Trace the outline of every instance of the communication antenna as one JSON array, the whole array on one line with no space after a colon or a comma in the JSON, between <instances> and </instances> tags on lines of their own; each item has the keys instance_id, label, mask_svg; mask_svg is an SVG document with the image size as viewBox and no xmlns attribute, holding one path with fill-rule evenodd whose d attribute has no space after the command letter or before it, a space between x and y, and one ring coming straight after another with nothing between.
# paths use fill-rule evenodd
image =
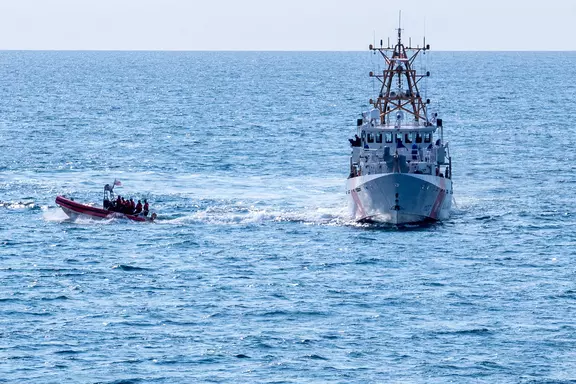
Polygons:
<instances>
[{"instance_id":1,"label":"communication antenna","mask_svg":"<svg viewBox=\"0 0 576 384\"><path fill-rule=\"evenodd\" d=\"M398 43L400 43L401 37L401 10L399 10L399 14L398 31Z\"/></svg>"},{"instance_id":2,"label":"communication antenna","mask_svg":"<svg viewBox=\"0 0 576 384\"><path fill-rule=\"evenodd\" d=\"M426 48L426 16L424 16L424 21L423 42L423 48L427 49ZM426 50L424 50L424 55L426 52Z\"/></svg>"}]
</instances>

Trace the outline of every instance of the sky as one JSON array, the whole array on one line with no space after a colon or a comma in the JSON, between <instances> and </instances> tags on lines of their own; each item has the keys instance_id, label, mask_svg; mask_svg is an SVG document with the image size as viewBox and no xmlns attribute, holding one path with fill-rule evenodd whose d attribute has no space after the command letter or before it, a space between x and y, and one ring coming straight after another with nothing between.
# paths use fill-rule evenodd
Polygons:
<instances>
[{"instance_id":1,"label":"sky","mask_svg":"<svg viewBox=\"0 0 576 384\"><path fill-rule=\"evenodd\" d=\"M362 51L375 40L393 38L398 24L398 13L402 11L402 26L405 38L412 37L413 46L420 43L424 35L433 50L451 51L536 50L576 50L576 0L412 0L403 2L396 0L133 0L0 0L0 50L203 50Z\"/></svg>"}]
</instances>

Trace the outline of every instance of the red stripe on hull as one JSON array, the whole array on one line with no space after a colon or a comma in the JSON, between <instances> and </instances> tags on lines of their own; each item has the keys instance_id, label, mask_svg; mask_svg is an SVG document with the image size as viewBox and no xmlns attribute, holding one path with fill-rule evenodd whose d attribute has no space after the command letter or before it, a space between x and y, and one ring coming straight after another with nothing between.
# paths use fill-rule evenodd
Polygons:
<instances>
[{"instance_id":1,"label":"red stripe on hull","mask_svg":"<svg viewBox=\"0 0 576 384\"><path fill-rule=\"evenodd\" d=\"M446 191L444 190L440 190L433 206L431 210L430 217L434 219L437 219L441 208L444 202L444 199L446 195Z\"/></svg>"}]
</instances>

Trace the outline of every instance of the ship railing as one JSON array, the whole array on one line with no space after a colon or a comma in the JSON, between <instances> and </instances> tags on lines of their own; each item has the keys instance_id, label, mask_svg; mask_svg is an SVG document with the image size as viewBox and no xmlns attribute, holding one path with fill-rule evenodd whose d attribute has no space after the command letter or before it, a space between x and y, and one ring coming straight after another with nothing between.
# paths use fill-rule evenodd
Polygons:
<instances>
[{"instance_id":1,"label":"ship railing","mask_svg":"<svg viewBox=\"0 0 576 384\"><path fill-rule=\"evenodd\" d=\"M423 160L427 162L443 164L447 164L447 159L450 158L450 154L448 142L437 147L436 145L429 149L424 150L423 155Z\"/></svg>"},{"instance_id":2,"label":"ship railing","mask_svg":"<svg viewBox=\"0 0 576 384\"><path fill-rule=\"evenodd\" d=\"M435 169L439 169L441 165L448 165L450 176L451 174L451 158L448 143L439 146L435 146L429 149L419 149L416 153L402 147L397 154L405 156L409 169L408 173L418 173L431 174L435 173ZM358 148L359 152L358 157L359 161L353 163L351 158L351 169L356 166L357 171L352 171L353 174L359 172L364 175L371 174L376 174L393 172L393 167L389 167L384 158L384 151L380 149Z\"/></svg>"},{"instance_id":3,"label":"ship railing","mask_svg":"<svg viewBox=\"0 0 576 384\"><path fill-rule=\"evenodd\" d=\"M434 146L431 148L425 148L411 149L404 147L398 148L396 149L392 148L392 153L396 152L400 155L405 156L408 162L415 161L431 163L435 163L440 160L445 159L440 163L445 164L450 156L448 143L438 146ZM384 152L382 148L374 149L376 148L353 148L353 158L363 158L365 163L370 163L377 159L383 162L384 156Z\"/></svg>"},{"instance_id":4,"label":"ship railing","mask_svg":"<svg viewBox=\"0 0 576 384\"><path fill-rule=\"evenodd\" d=\"M387 116L384 121L383 120L379 126L379 127L384 128L397 128L418 130L419 129L427 128L426 126L418 123L410 124L405 121L400 121L392 119Z\"/></svg>"},{"instance_id":5,"label":"ship railing","mask_svg":"<svg viewBox=\"0 0 576 384\"><path fill-rule=\"evenodd\" d=\"M425 162L411 162L409 166L409 173L418 174L432 174L433 165L429 163Z\"/></svg>"},{"instance_id":6,"label":"ship railing","mask_svg":"<svg viewBox=\"0 0 576 384\"><path fill-rule=\"evenodd\" d=\"M449 142L446 142L445 144L446 150L446 154L448 161L448 165L446 169L446 174L445 176L450 179L452 179L452 162L449 147Z\"/></svg>"},{"instance_id":7,"label":"ship railing","mask_svg":"<svg viewBox=\"0 0 576 384\"><path fill-rule=\"evenodd\" d=\"M375 174L388 173L392 172L392 168L391 170L384 161L380 161L376 162L371 162L367 163L363 162L360 163L360 168L362 175L368 175Z\"/></svg>"},{"instance_id":8,"label":"ship railing","mask_svg":"<svg viewBox=\"0 0 576 384\"><path fill-rule=\"evenodd\" d=\"M437 152L436 148L431 148L433 149L427 149L425 155L425 161L432 163L436 163L437 156Z\"/></svg>"},{"instance_id":9,"label":"ship railing","mask_svg":"<svg viewBox=\"0 0 576 384\"><path fill-rule=\"evenodd\" d=\"M354 174L369 175L389 173L395 172L394 171L393 167L388 167L387 163L382 161L383 162L367 163L363 162L357 165L357 170L353 171ZM415 174L427 174L429 175L434 173L436 169L440 170L438 166L434 164L430 163L422 162L412 162L408 164L408 173Z\"/></svg>"}]
</instances>

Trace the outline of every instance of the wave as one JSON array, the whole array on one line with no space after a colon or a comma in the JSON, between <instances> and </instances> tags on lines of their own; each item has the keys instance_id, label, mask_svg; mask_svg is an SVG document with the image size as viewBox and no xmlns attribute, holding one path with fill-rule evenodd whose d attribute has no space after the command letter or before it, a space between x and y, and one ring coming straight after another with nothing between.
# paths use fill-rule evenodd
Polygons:
<instances>
[{"instance_id":1,"label":"wave","mask_svg":"<svg viewBox=\"0 0 576 384\"><path fill-rule=\"evenodd\" d=\"M45 210L43 206L43 217L45 221L52 222L61 222L66 221L71 219L60 208L50 208L46 207Z\"/></svg>"},{"instance_id":2,"label":"wave","mask_svg":"<svg viewBox=\"0 0 576 384\"><path fill-rule=\"evenodd\" d=\"M14 201L0 201L0 207L2 207L8 209L16 210L21 209L37 209L39 208L32 199L22 199L24 200Z\"/></svg>"},{"instance_id":3,"label":"wave","mask_svg":"<svg viewBox=\"0 0 576 384\"><path fill-rule=\"evenodd\" d=\"M83 224L87 225L92 224L108 224L116 220L114 218L106 219L95 219L85 216L79 216L74 219L70 218L62 209L56 208L42 207L43 211L43 217L45 221L58 223L65 222L72 222L76 224Z\"/></svg>"},{"instance_id":4,"label":"wave","mask_svg":"<svg viewBox=\"0 0 576 384\"><path fill-rule=\"evenodd\" d=\"M114 266L113 265L112 269L117 269L125 271L144 271L148 270L148 268L132 266L128 265L119 264Z\"/></svg>"}]
</instances>

